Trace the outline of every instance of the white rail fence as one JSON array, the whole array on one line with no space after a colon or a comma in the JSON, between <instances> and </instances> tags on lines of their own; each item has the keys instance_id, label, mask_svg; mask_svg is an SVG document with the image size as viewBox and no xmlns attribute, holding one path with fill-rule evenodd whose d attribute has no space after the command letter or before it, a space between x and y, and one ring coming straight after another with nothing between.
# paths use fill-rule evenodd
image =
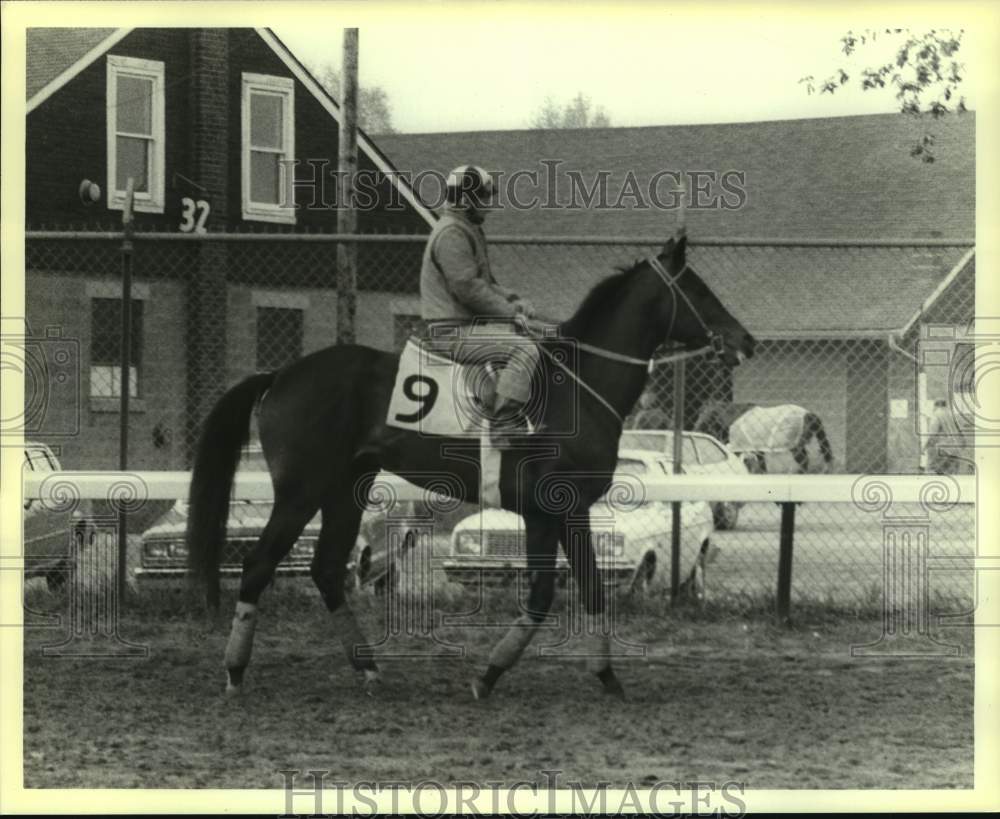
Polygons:
<instances>
[{"instance_id":1,"label":"white rail fence","mask_svg":"<svg viewBox=\"0 0 1000 819\"><path fill-rule=\"evenodd\" d=\"M926 475L748 475L744 476L684 475L634 478L634 484L641 484L645 502L703 501L852 503L866 509L875 509L891 503L922 504L934 511L960 504L975 504L976 482L974 476ZM188 497L191 473L184 471L87 472L62 471L50 473L25 475L24 499L36 499L48 506L58 506L69 498L104 500L129 505L147 500L168 500ZM272 501L273 495L269 474L262 472L237 473L232 495L234 499ZM380 473L375 485L391 488L398 501L427 500L429 491L391 473Z\"/></svg>"},{"instance_id":2,"label":"white rail fence","mask_svg":"<svg viewBox=\"0 0 1000 819\"><path fill-rule=\"evenodd\" d=\"M608 497L623 506L692 501L760 503L757 509L770 509L769 524L750 533L758 539L777 540L776 616L784 623L790 619L793 546L796 536L796 508L803 503L811 510L833 506L869 522L868 526L882 528L867 542L876 549L881 541L881 575L870 561L864 570L867 581L881 583L882 607L887 616L913 600L926 601L930 569L975 574L983 560L976 556L974 510L978 488L974 475L861 475L709 475L617 476ZM190 472L62 472L24 475L24 498L38 500L44 508L66 511L83 499L107 502L115 511L130 514L147 502L188 498ZM842 582L828 561L847 558L858 536L848 530L838 530L835 517L803 513L801 545L811 557L802 571L813 569L820 572L819 583L832 585ZM443 495L388 473L380 473L369 499L385 511L396 502L423 501L433 506ZM232 495L234 500L273 501L272 485L267 472L237 473ZM919 616L904 618L923 633L929 628L930 616L926 603L921 602ZM125 573L124 550L119 548L119 576ZM965 508L957 521L941 514ZM774 517L773 503L780 507L780 525ZM936 543L931 543L932 522L937 529ZM950 548L936 551L947 540Z\"/></svg>"}]
</instances>

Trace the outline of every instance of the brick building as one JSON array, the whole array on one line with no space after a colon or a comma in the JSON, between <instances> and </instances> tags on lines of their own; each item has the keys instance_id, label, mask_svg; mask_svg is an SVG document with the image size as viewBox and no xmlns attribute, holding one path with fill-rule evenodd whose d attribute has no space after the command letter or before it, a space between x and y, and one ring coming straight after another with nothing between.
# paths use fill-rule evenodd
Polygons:
<instances>
[{"instance_id":1,"label":"brick building","mask_svg":"<svg viewBox=\"0 0 1000 819\"><path fill-rule=\"evenodd\" d=\"M127 177L135 180L135 230L165 234L163 242L137 242L134 257L130 464L140 469L185 467L200 418L228 385L256 369L270 369L336 340L335 246L285 242L177 242L175 234L197 232L275 234L336 232L335 193L339 106L269 29L185 29L29 29L27 37L27 228L92 233L120 229ZM117 465L121 242L83 239L28 240L25 303L30 334L75 355L77 395L53 387L40 422L26 433L59 447L65 467L111 468ZM359 233L426 233L435 217L414 198L375 143L362 132L359 136L359 171L368 173L372 206L359 211ZM390 347L392 330L381 319L397 294L413 292L419 268L419 245L393 247L393 277L377 275L382 262L363 246L359 255L358 337L361 342Z\"/></svg>"}]
</instances>

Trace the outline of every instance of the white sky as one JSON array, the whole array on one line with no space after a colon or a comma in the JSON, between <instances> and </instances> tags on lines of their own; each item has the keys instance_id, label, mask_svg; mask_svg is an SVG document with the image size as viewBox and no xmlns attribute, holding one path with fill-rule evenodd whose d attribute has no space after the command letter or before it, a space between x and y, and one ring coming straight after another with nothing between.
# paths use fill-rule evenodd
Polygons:
<instances>
[{"instance_id":1,"label":"white sky","mask_svg":"<svg viewBox=\"0 0 1000 819\"><path fill-rule=\"evenodd\" d=\"M849 29L863 29L864 21L743 19L728 23L671 19L662 14L646 19L633 15L616 17L579 15L572 21L541 20L531 23L500 18L478 26L475 21L444 22L440 17L422 24L411 18L405 24L360 26L360 83L381 85L389 95L395 127L404 133L525 128L548 94L564 103L581 90L608 111L614 126L747 121L874 113L898 110L892 93L844 87L834 95L809 95L798 79L810 73L822 80L840 66L868 65L886 49L847 60L840 51L840 36ZM340 64L341 30L295 23L271 27L303 61ZM967 34L960 53L972 75L974 45ZM963 89L971 109L975 100L970 76Z\"/></svg>"}]
</instances>

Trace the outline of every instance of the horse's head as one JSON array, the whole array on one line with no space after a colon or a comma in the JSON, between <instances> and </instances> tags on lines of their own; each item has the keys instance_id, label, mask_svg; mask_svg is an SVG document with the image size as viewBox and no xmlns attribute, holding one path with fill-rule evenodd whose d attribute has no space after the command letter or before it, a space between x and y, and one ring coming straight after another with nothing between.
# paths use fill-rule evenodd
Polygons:
<instances>
[{"instance_id":1,"label":"horse's head","mask_svg":"<svg viewBox=\"0 0 1000 819\"><path fill-rule=\"evenodd\" d=\"M662 299L662 324L669 340L678 341L690 348L711 345L724 363L731 367L739 364L743 359L752 357L756 340L725 307L712 291L686 261L686 236L681 229L675 236L670 238L651 266L660 276L673 293L674 299Z\"/></svg>"}]
</instances>

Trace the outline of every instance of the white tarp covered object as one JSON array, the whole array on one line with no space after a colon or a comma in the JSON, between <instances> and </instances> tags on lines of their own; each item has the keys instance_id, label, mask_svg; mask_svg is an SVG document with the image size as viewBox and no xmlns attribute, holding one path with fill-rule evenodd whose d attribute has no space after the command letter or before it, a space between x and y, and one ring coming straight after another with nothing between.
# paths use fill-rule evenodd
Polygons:
<instances>
[{"instance_id":1,"label":"white tarp covered object","mask_svg":"<svg viewBox=\"0 0 1000 819\"><path fill-rule=\"evenodd\" d=\"M807 410L799 406L790 404L771 407L753 407L731 424L729 446L735 451L779 452L791 450L800 439L803 432L804 420Z\"/></svg>"}]
</instances>

